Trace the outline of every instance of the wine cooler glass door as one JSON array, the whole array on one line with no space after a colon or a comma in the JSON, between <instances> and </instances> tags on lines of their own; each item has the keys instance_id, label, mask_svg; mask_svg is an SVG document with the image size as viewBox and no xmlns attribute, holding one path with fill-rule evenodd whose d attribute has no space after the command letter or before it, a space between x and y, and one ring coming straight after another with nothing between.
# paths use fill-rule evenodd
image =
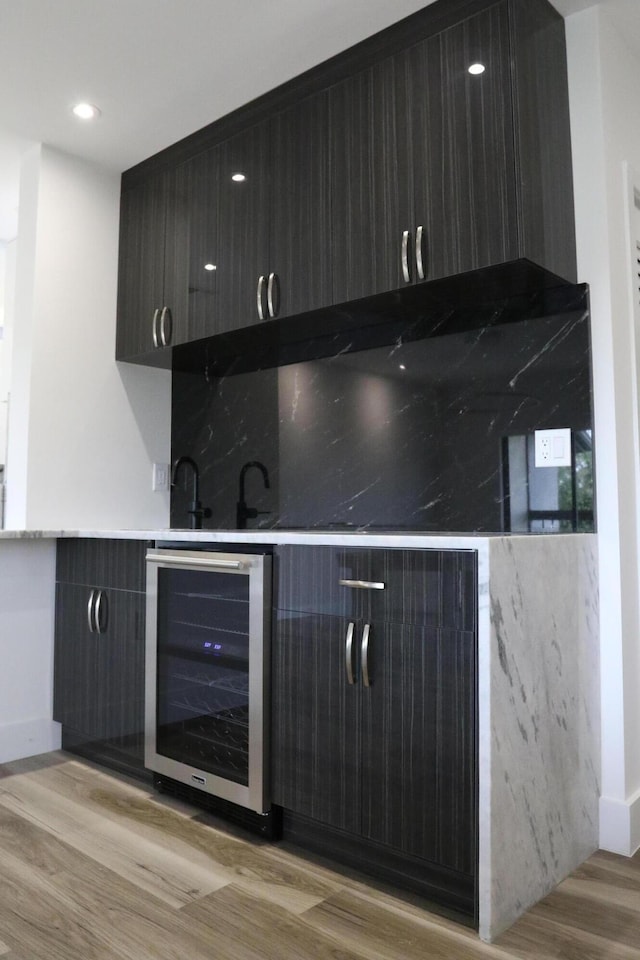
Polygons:
<instances>
[{"instance_id":1,"label":"wine cooler glass door","mask_svg":"<svg viewBox=\"0 0 640 960\"><path fill-rule=\"evenodd\" d=\"M255 582L250 575L222 570L162 564L151 564L155 577L155 705L153 713L155 745L147 765L170 776L177 776L174 764L185 765L186 771L179 772L177 778L246 806L261 807L264 801L246 800L253 779L261 780L264 757L264 598L260 597L260 609L256 612Z\"/></svg>"}]
</instances>

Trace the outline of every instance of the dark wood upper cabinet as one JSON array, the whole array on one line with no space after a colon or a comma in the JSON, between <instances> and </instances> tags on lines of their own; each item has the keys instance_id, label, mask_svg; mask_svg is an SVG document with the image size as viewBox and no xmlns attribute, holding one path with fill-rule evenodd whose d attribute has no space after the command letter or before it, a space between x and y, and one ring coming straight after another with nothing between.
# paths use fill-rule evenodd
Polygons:
<instances>
[{"instance_id":1,"label":"dark wood upper cabinet","mask_svg":"<svg viewBox=\"0 0 640 960\"><path fill-rule=\"evenodd\" d=\"M411 180L414 192L413 246L411 253L414 278L418 272L417 257L422 256L422 272L425 280L449 276L528 255L519 233L520 219L517 197L510 58L508 4L501 3L411 48L405 56L410 88L421 93L411 99L410 150L412 161ZM468 68L476 63L485 68L483 73L471 74ZM415 235L422 227L422 241Z\"/></svg>"},{"instance_id":2,"label":"dark wood upper cabinet","mask_svg":"<svg viewBox=\"0 0 640 960\"><path fill-rule=\"evenodd\" d=\"M260 320L257 305L259 278L264 277L261 287L263 310L266 305L266 288L270 271L269 252L270 124L265 121L220 144L218 150L218 242L216 279L218 299L218 314L224 318L227 329L247 327Z\"/></svg>"},{"instance_id":3,"label":"dark wood upper cabinet","mask_svg":"<svg viewBox=\"0 0 640 960\"><path fill-rule=\"evenodd\" d=\"M179 168L152 177L124 191L121 197L116 359L129 359L141 356L149 357L148 363L170 366L170 357L162 347L186 341L188 337L187 325L188 253L188 216L186 184Z\"/></svg>"},{"instance_id":4,"label":"dark wood upper cabinet","mask_svg":"<svg viewBox=\"0 0 640 960\"><path fill-rule=\"evenodd\" d=\"M575 282L575 241L564 22L546 0L442 0L198 133L123 175L117 357L169 366L171 346L420 283L525 258L570 282ZM472 64L481 64L483 72L469 73Z\"/></svg>"},{"instance_id":5,"label":"dark wood upper cabinet","mask_svg":"<svg viewBox=\"0 0 640 960\"><path fill-rule=\"evenodd\" d=\"M270 246L269 267L276 275L277 291L279 295L278 316L293 316L307 311L324 307L333 302L331 275L333 257L332 200L329 170L329 110L327 93L318 93L275 115L271 127L272 157L270 195Z\"/></svg>"},{"instance_id":6,"label":"dark wood upper cabinet","mask_svg":"<svg viewBox=\"0 0 640 960\"><path fill-rule=\"evenodd\" d=\"M540 145L521 149L517 107L522 101L518 85L537 86L538 65L532 75L517 74L512 61L512 39L517 25L511 4L505 0L420 42L332 88L330 95L332 191L334 199L334 298L337 303L397 288L407 284L449 276L524 257L571 277L572 263L559 261L539 225L534 224L522 192L535 193L542 208L551 182L539 165ZM572 214L564 201L565 222L550 223L548 233L564 232L568 250L572 249ZM530 95L532 109L550 113L553 105L540 95ZM570 158L565 157L560 179L570 178ZM475 63L484 68L482 74L468 72Z\"/></svg>"},{"instance_id":7,"label":"dark wood upper cabinet","mask_svg":"<svg viewBox=\"0 0 640 960\"><path fill-rule=\"evenodd\" d=\"M397 288L402 284L401 247L403 230L409 229L414 220L408 128L409 95L404 56L389 58L369 69L336 85L330 92L331 183L333 210L332 246L333 250L333 302L340 303Z\"/></svg>"}]
</instances>

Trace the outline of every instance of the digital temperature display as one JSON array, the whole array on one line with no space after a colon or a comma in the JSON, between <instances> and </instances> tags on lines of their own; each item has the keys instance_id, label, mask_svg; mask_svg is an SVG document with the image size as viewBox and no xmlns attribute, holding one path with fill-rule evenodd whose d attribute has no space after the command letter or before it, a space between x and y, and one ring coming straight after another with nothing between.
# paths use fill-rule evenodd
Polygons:
<instances>
[{"instance_id":1,"label":"digital temperature display","mask_svg":"<svg viewBox=\"0 0 640 960\"><path fill-rule=\"evenodd\" d=\"M211 641L203 641L203 648L215 654L219 654L223 652L223 644L219 643L215 643Z\"/></svg>"}]
</instances>

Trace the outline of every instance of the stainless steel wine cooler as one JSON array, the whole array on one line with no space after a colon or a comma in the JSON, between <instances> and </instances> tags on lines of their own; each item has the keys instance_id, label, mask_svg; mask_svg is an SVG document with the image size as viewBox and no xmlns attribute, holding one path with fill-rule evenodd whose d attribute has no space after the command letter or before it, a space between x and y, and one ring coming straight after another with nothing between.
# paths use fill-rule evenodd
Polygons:
<instances>
[{"instance_id":1,"label":"stainless steel wine cooler","mask_svg":"<svg viewBox=\"0 0 640 960\"><path fill-rule=\"evenodd\" d=\"M271 606L271 557L259 554L221 553L175 549L154 549L147 551L146 691L145 718L145 766L154 772L261 814L269 810L268 759L268 708Z\"/></svg>"}]
</instances>

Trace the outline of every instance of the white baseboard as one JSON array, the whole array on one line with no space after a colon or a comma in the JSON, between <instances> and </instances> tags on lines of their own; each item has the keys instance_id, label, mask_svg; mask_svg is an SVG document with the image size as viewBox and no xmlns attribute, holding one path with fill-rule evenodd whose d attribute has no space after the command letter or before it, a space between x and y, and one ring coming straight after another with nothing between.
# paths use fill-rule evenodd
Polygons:
<instances>
[{"instance_id":1,"label":"white baseboard","mask_svg":"<svg viewBox=\"0 0 640 960\"><path fill-rule=\"evenodd\" d=\"M599 842L601 849L631 857L640 847L640 790L627 800L621 801L605 797L600 797L600 838Z\"/></svg>"},{"instance_id":2,"label":"white baseboard","mask_svg":"<svg viewBox=\"0 0 640 960\"><path fill-rule=\"evenodd\" d=\"M61 728L59 723L45 718L36 719L19 723L0 725L0 763L5 763L15 760L50 752L61 748Z\"/></svg>"}]
</instances>

